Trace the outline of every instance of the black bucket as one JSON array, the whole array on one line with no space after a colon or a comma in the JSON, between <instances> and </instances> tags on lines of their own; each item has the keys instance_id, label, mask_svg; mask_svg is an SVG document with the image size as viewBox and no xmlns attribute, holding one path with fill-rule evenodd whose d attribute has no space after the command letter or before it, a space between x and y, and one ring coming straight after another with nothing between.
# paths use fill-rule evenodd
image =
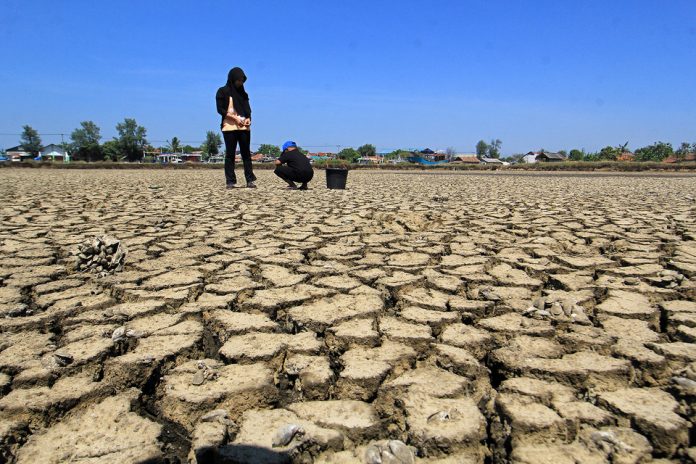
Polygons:
<instances>
[{"instance_id":1,"label":"black bucket","mask_svg":"<svg viewBox=\"0 0 696 464\"><path fill-rule=\"evenodd\" d=\"M347 180L348 171L347 169L333 168L326 168L326 180L328 189L345 189Z\"/></svg>"}]
</instances>

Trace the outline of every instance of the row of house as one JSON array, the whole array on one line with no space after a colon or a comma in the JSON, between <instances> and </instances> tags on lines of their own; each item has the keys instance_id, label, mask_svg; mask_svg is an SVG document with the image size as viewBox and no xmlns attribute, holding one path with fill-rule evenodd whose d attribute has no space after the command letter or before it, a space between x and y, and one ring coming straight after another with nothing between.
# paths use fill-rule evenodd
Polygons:
<instances>
[{"instance_id":1,"label":"row of house","mask_svg":"<svg viewBox=\"0 0 696 464\"><path fill-rule=\"evenodd\" d=\"M438 164L442 163L504 165L510 164L496 158L480 157L474 154L458 154L451 156L442 151L436 152L427 148L418 152L412 153L422 162L428 164ZM41 148L37 157L18 146L7 149L5 157L7 161L24 161L28 160L66 162L70 162L70 155L60 145L50 144ZM165 153L159 151L145 152L145 155L151 157L154 162L165 164L175 164L187 162L197 163L202 161L203 155L202 150L190 153ZM560 153L541 151L537 152L531 151L520 157L519 163L558 162L568 161L567 157ZM386 153L380 153L374 156L363 157L358 159L358 164L381 164L385 162ZM681 158L671 156L663 160L663 163L696 162L696 153L689 153ZM314 162L334 159L337 155L326 152L318 152L316 153L307 153L307 157ZM622 161L626 162L635 161L635 154L626 151L617 157L617 161ZM224 163L224 153L209 157L208 163ZM252 157L252 161L259 162L268 161L267 156L257 152ZM391 164L406 161L402 159L390 160ZM236 159L241 160L240 154L238 149Z\"/></svg>"},{"instance_id":2,"label":"row of house","mask_svg":"<svg viewBox=\"0 0 696 464\"><path fill-rule=\"evenodd\" d=\"M537 152L529 152L521 158L521 162L525 163L548 162L556 162L567 161L567 157L559 153ZM681 159L673 155L666 158L661 162L668 163L691 162L696 161L696 153L687 153ZM625 162L632 162L636 160L634 152L624 151L616 159L616 161Z\"/></svg>"},{"instance_id":3,"label":"row of house","mask_svg":"<svg viewBox=\"0 0 696 464\"><path fill-rule=\"evenodd\" d=\"M38 156L35 157L34 155L24 150L21 146L17 146L9 148L6 151L5 157L10 161L42 160L60 161L64 161L66 162L70 160L69 154L60 146L55 144L50 144L41 148Z\"/></svg>"}]
</instances>

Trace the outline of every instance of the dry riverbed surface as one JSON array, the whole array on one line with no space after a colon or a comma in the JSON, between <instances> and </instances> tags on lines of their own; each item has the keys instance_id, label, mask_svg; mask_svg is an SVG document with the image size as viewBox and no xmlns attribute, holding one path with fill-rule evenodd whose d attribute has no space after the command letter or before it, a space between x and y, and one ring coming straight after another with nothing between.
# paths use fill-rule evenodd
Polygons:
<instances>
[{"instance_id":1,"label":"dry riverbed surface","mask_svg":"<svg viewBox=\"0 0 696 464\"><path fill-rule=\"evenodd\" d=\"M224 190L222 171L54 171L5 169L0 174L0 463L250 462L385 463L605 463L696 462L696 177L549 176L350 172L348 191L327 191L320 170L310 192L286 191L270 171L259 172L259 189ZM119 254L110 262L100 249ZM105 236L108 249L91 240Z\"/></svg>"}]
</instances>

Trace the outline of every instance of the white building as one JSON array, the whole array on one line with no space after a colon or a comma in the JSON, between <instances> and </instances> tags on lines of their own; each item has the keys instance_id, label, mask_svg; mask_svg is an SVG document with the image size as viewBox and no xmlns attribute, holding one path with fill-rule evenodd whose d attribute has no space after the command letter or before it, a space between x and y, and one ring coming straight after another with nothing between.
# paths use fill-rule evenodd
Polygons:
<instances>
[{"instance_id":1,"label":"white building","mask_svg":"<svg viewBox=\"0 0 696 464\"><path fill-rule=\"evenodd\" d=\"M520 160L520 163L527 163L531 164L537 162L536 156L541 153L537 152L529 152L523 156Z\"/></svg>"},{"instance_id":2,"label":"white building","mask_svg":"<svg viewBox=\"0 0 696 464\"><path fill-rule=\"evenodd\" d=\"M54 144L50 144L43 147L39 153L40 158L43 160L62 161L69 162L69 154L61 146Z\"/></svg>"}]
</instances>

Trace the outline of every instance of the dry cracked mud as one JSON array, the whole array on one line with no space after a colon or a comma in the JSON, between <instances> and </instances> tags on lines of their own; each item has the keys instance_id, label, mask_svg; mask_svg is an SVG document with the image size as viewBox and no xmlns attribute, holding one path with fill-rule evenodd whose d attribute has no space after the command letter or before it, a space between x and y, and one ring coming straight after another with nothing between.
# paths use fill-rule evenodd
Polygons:
<instances>
[{"instance_id":1,"label":"dry cracked mud","mask_svg":"<svg viewBox=\"0 0 696 464\"><path fill-rule=\"evenodd\" d=\"M33 463L195 462L206 463L607 463L696 462L696 178L675 176L505 175L350 172L348 191L330 191L321 184L322 172L309 192L288 191L268 172L260 172L258 190L224 190L221 171L78 171L1 169L0 175L0 462ZM116 238L127 251L124 270L106 275L77 270L73 251L85 241L106 235Z\"/></svg>"}]
</instances>

